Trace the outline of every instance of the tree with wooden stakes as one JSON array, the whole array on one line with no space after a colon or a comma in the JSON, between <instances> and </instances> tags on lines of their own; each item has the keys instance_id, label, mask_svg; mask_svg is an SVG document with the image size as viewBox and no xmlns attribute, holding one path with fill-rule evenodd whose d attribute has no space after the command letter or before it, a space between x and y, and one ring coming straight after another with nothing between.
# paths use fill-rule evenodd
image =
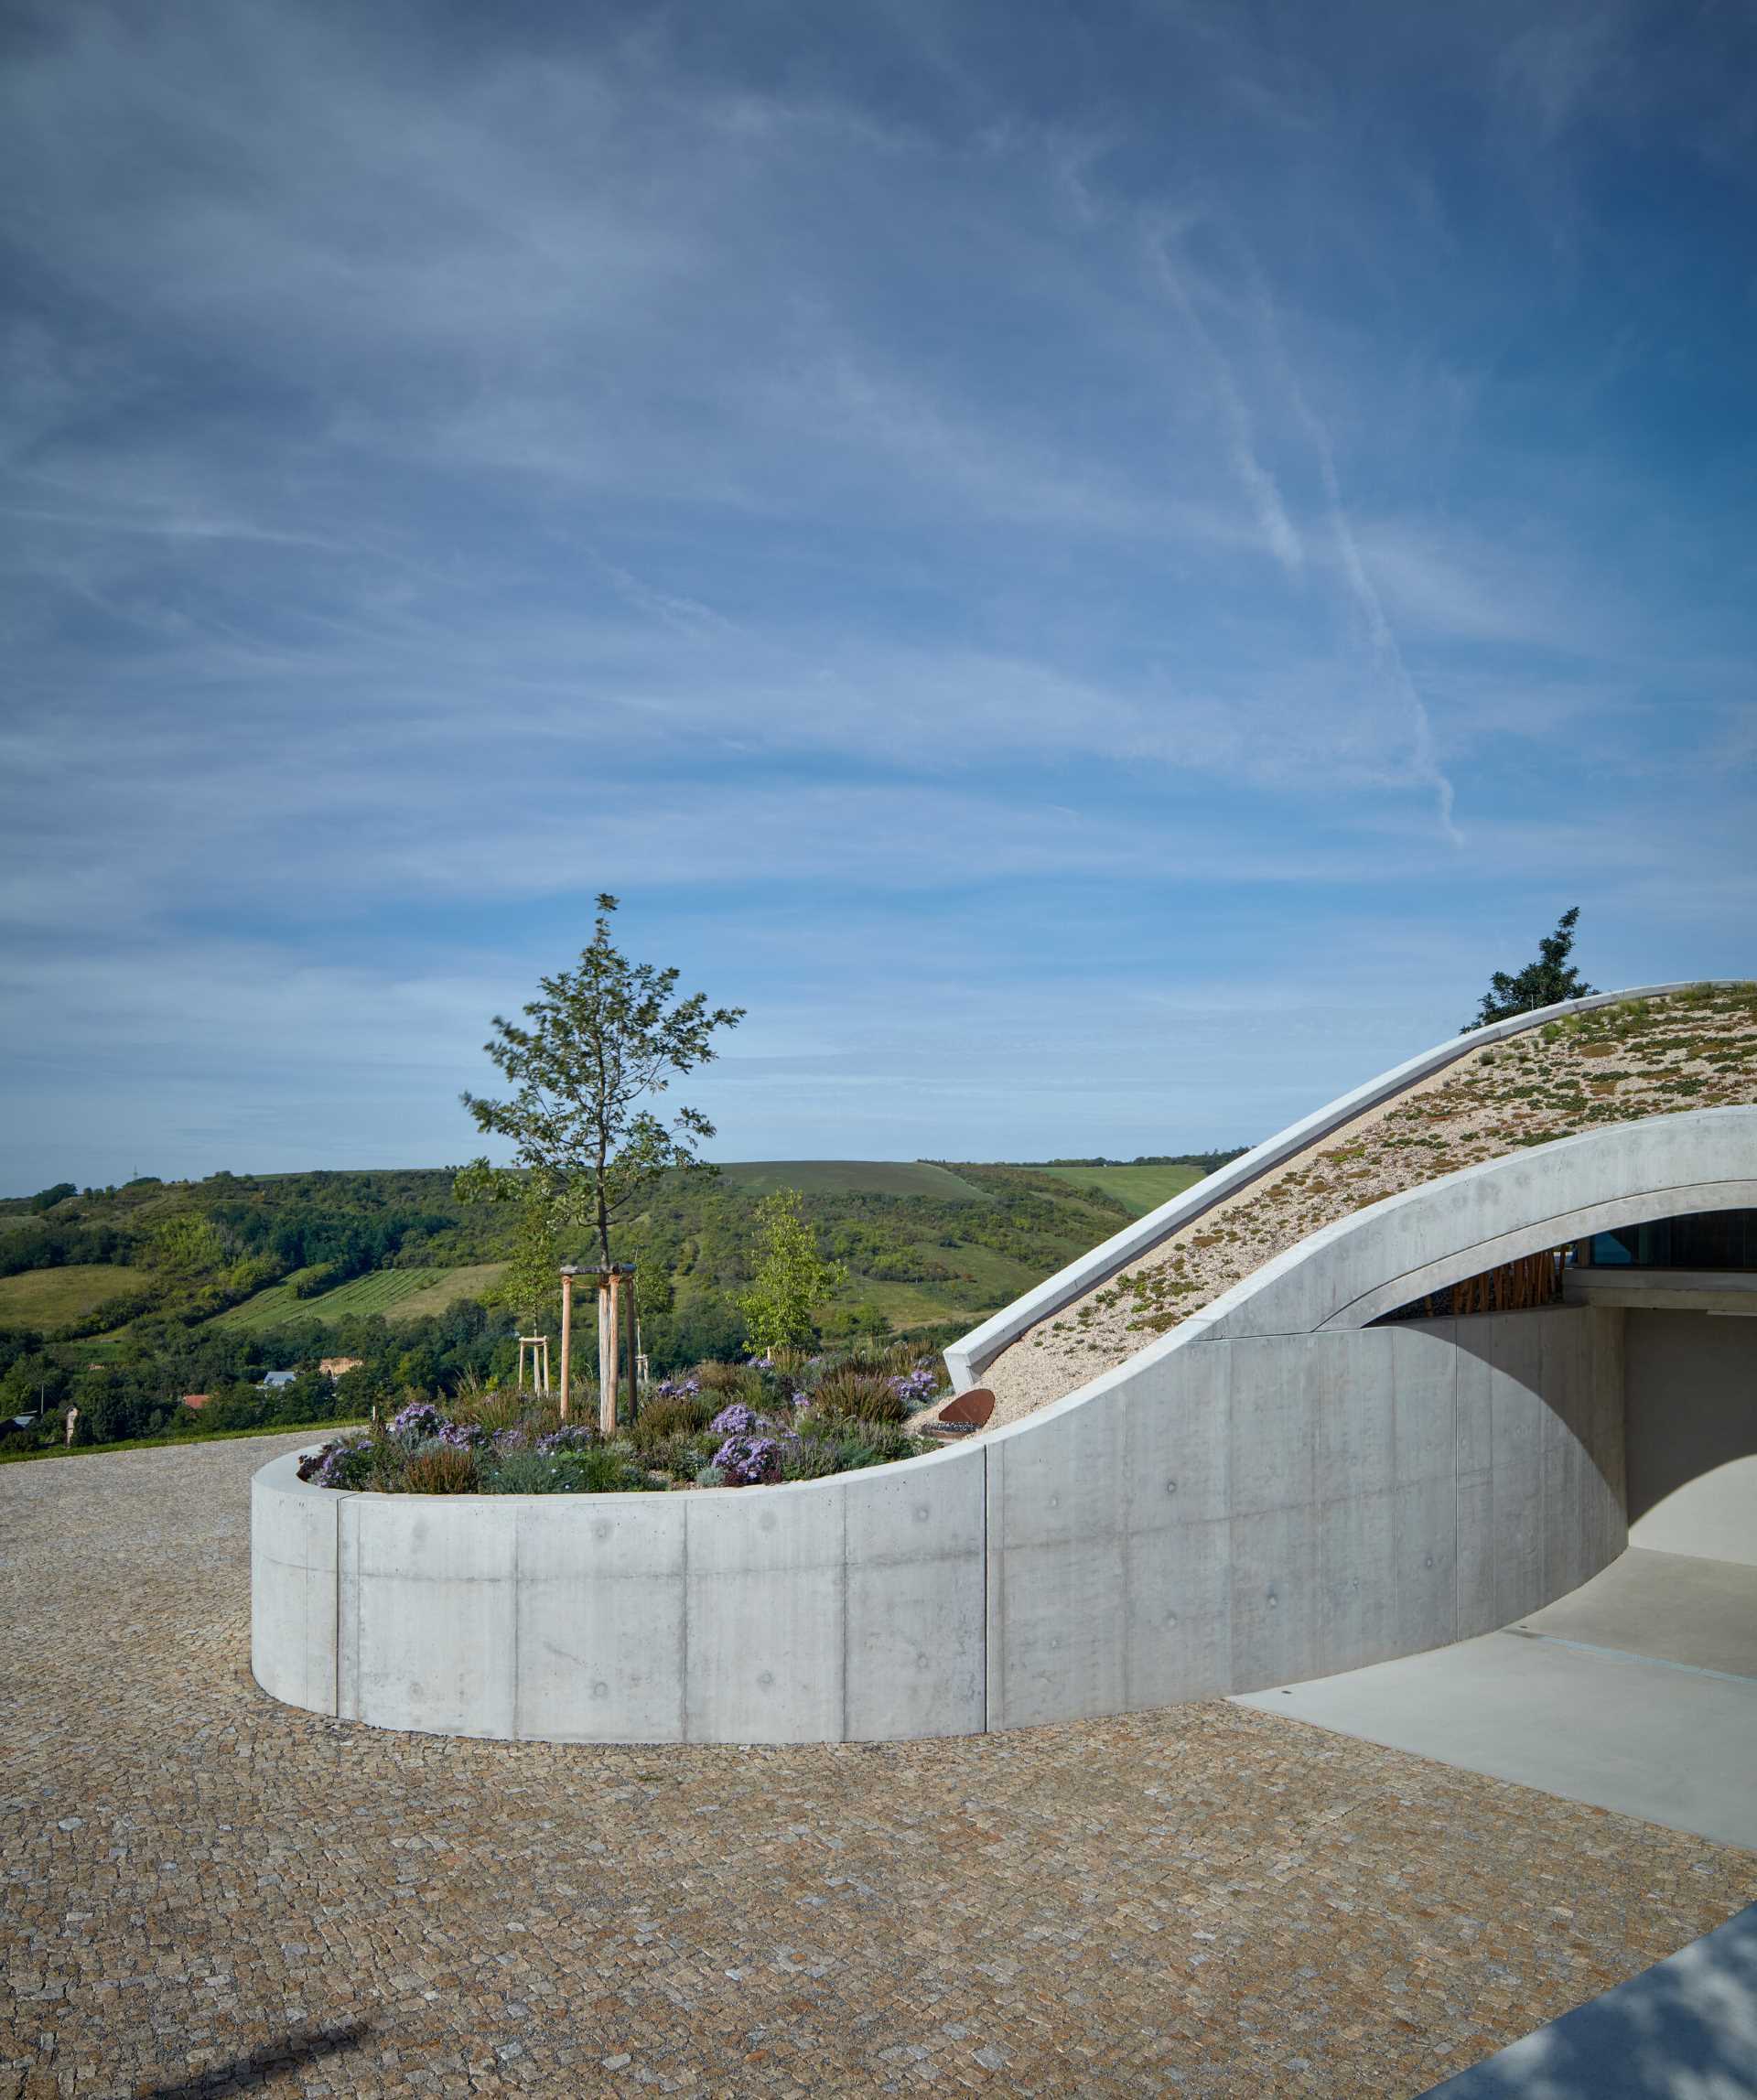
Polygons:
<instances>
[{"instance_id":1,"label":"tree with wooden stakes","mask_svg":"<svg viewBox=\"0 0 1757 2100\"><path fill-rule=\"evenodd\" d=\"M601 1410L613 1427L619 1349L610 1335L622 1290L633 1277L613 1262L613 1226L636 1196L669 1169L707 1170L697 1147L716 1133L700 1111L684 1107L665 1122L652 1105L674 1079L715 1059L714 1034L738 1025L746 1009L708 1007L705 994L678 995L679 970L630 962L610 939L617 898L600 893L593 936L575 968L539 979L539 996L523 1008L523 1024L495 1015L486 1053L513 1085L509 1099L490 1099L465 1093L461 1099L481 1133L508 1142L512 1159L501 1167L481 1157L458 1172L455 1189L460 1200L520 1203L557 1235L588 1232L593 1244L599 1303ZM569 1274L563 1277L562 1403L567 1410Z\"/></svg>"}]
</instances>

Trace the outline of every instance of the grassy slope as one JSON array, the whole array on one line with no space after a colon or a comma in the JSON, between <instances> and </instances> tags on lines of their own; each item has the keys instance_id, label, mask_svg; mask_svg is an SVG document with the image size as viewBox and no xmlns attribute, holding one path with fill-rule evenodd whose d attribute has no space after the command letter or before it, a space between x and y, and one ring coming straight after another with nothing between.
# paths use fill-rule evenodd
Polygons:
<instances>
[{"instance_id":1,"label":"grassy slope","mask_svg":"<svg viewBox=\"0 0 1757 2100\"><path fill-rule=\"evenodd\" d=\"M802 1160L722 1163L718 1180L757 1196L786 1187L808 1193L926 1196L943 1201L987 1201L984 1192L947 1168L930 1162Z\"/></svg>"},{"instance_id":2,"label":"grassy slope","mask_svg":"<svg viewBox=\"0 0 1757 2100\"><path fill-rule=\"evenodd\" d=\"M850 1274L835 1302L844 1308L876 1304L899 1326L974 1321L1118 1228L1126 1213L1148 1209L1190 1178L1188 1168L1073 1168L849 1159L724 1162L718 1177L662 1182L651 1215L633 1221L630 1257L661 1260L674 1277L680 1308L700 1292L735 1293L745 1282L757 1201L776 1188L801 1188L812 1219ZM429 1242L432 1266L378 1269L314 1298L298 1298L289 1277L214 1318L234 1334L334 1323L366 1313L399 1321L444 1311L457 1298L478 1296L502 1274L512 1220L501 1213L458 1209L447 1169L404 1169L214 1179L207 1182L139 1185L58 1206L50 1224L113 1224L141 1235L178 1216L206 1216L210 1209L295 1220L307 1211L372 1218L397 1206L458 1220ZM68 1346L86 1360L107 1359L126 1344L122 1331ZM129 1288L133 1273L117 1267L100 1272L109 1293ZM3 1287L27 1298L46 1271ZM59 1308L28 1322L51 1328L75 1314Z\"/></svg>"},{"instance_id":3,"label":"grassy slope","mask_svg":"<svg viewBox=\"0 0 1757 2100\"><path fill-rule=\"evenodd\" d=\"M1079 1189L1097 1188L1121 1200L1136 1217L1144 1216L1204 1178L1200 1168L1182 1165L1126 1166L1095 1167L1050 1167L1037 1169Z\"/></svg>"},{"instance_id":4,"label":"grassy slope","mask_svg":"<svg viewBox=\"0 0 1757 2100\"><path fill-rule=\"evenodd\" d=\"M269 1287L217 1317L214 1323L243 1331L264 1331L308 1320L326 1320L374 1312L393 1322L444 1311L457 1298L478 1296L504 1272L505 1263L490 1263L445 1268L416 1268L374 1271L311 1298L298 1298L290 1281Z\"/></svg>"},{"instance_id":5,"label":"grassy slope","mask_svg":"<svg viewBox=\"0 0 1757 2100\"><path fill-rule=\"evenodd\" d=\"M89 1264L35 1270L0 1279L0 1324L49 1329L82 1318L109 1300L146 1287L151 1279L145 1271L117 1265Z\"/></svg>"}]
</instances>

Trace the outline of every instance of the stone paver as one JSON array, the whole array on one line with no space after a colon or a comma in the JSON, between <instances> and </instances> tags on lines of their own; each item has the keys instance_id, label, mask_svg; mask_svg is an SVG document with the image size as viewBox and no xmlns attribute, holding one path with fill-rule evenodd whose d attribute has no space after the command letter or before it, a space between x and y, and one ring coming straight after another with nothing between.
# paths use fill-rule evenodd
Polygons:
<instances>
[{"instance_id":1,"label":"stone paver","mask_svg":"<svg viewBox=\"0 0 1757 2100\"><path fill-rule=\"evenodd\" d=\"M247 1479L285 1438L0 1469L0 2095L640 2094L822 2095L976 2090L1009 2095L1411 2095L1681 1946L1757 1896L1757 1858L1222 1703L1008 1736L878 1749L600 1750L387 1735L280 1708L254 1688L247 1670Z\"/></svg>"}]
</instances>

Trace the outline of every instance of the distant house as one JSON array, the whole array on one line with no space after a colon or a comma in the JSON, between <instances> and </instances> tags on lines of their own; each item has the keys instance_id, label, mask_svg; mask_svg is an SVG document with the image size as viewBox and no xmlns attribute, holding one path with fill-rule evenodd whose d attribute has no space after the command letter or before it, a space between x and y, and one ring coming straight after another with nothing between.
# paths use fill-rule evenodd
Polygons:
<instances>
[{"instance_id":1,"label":"distant house","mask_svg":"<svg viewBox=\"0 0 1757 2100\"><path fill-rule=\"evenodd\" d=\"M258 1390L269 1391L289 1386L296 1381L296 1372L290 1370L278 1370L267 1373L263 1380L259 1382Z\"/></svg>"},{"instance_id":2,"label":"distant house","mask_svg":"<svg viewBox=\"0 0 1757 2100\"><path fill-rule=\"evenodd\" d=\"M335 1379L362 1364L363 1360L352 1357L327 1357L320 1360L318 1369L321 1373Z\"/></svg>"},{"instance_id":3,"label":"distant house","mask_svg":"<svg viewBox=\"0 0 1757 2100\"><path fill-rule=\"evenodd\" d=\"M205 1407L210 1403L210 1395L207 1394L195 1394L181 1395L181 1403L185 1407L198 1411Z\"/></svg>"}]
</instances>

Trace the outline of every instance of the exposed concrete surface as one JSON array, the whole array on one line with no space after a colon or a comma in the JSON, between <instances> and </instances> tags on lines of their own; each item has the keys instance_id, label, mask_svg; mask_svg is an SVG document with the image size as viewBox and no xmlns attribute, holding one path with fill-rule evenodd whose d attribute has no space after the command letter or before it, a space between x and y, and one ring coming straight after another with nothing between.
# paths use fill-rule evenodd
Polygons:
<instances>
[{"instance_id":1,"label":"exposed concrete surface","mask_svg":"<svg viewBox=\"0 0 1757 2100\"><path fill-rule=\"evenodd\" d=\"M1757 1564L1757 1319L1717 1317L1705 1312L1633 1310L1624 1315L1629 1512L1633 1543L1655 1550Z\"/></svg>"},{"instance_id":2,"label":"exposed concrete surface","mask_svg":"<svg viewBox=\"0 0 1757 2100\"><path fill-rule=\"evenodd\" d=\"M338 1496L332 1545L318 1516L267 1504L290 1490L285 1464L257 1483L258 1682L291 1702L387 1727L586 1742L880 1740L1075 1719L1312 1678L1482 1635L1568 1594L1626 1546L1626 1324L1680 1319L1731 1329L1736 1362L1745 1323L1575 1306L1371 1327L1377 1313L1501 1261L1636 1218L1757 1204L1757 1107L1735 1105L1613 1125L1477 1167L1379 1203L1317 1234L1083 1391L954 1450L818 1482L680 1496L510 1498ZM1727 1441L1691 1395L1708 1361L1692 1330L1654 1353L1654 1379L1681 1448L1718 1451ZM1705 1484L1719 1524L1741 1524L1742 1476Z\"/></svg>"},{"instance_id":3,"label":"exposed concrete surface","mask_svg":"<svg viewBox=\"0 0 1757 2100\"><path fill-rule=\"evenodd\" d=\"M1121 1377L1121 1389L1062 1405L1001 1437L899 1465L798 1486L680 1496L421 1497L331 1493L297 1482L291 1458L264 1468L253 1487L253 1668L264 1688L295 1705L384 1727L550 1741L865 1741L999 1729L1162 1706L1378 1661L1487 1631L1573 1589L1623 1549L1621 1314L1557 1307L1532 1312L1231 1341L1191 1338Z\"/></svg>"},{"instance_id":4,"label":"exposed concrete surface","mask_svg":"<svg viewBox=\"0 0 1757 2100\"><path fill-rule=\"evenodd\" d=\"M1757 2094L1757 1906L1753 1906L1692 1945L1430 2091L1426 2100L1732 2100Z\"/></svg>"},{"instance_id":5,"label":"exposed concrete surface","mask_svg":"<svg viewBox=\"0 0 1757 2100\"><path fill-rule=\"evenodd\" d=\"M1562 1308L1313 1334L1199 1341L1193 1331L1128 1366L1084 1399L1071 1399L989 1439L987 1726L1011 1728L1288 1682L1434 1647L1501 1625L1576 1588L1622 1551L1620 1315Z\"/></svg>"},{"instance_id":6,"label":"exposed concrete surface","mask_svg":"<svg viewBox=\"0 0 1757 2100\"><path fill-rule=\"evenodd\" d=\"M1757 1679L1757 1570L1746 1565L1720 1563L1695 1556L1674 1556L1632 1548L1593 1579L1520 1622L1528 1632L1732 1675ZM1757 1743L1752 1744L1752 1763L1757 1769Z\"/></svg>"},{"instance_id":7,"label":"exposed concrete surface","mask_svg":"<svg viewBox=\"0 0 1757 2100\"><path fill-rule=\"evenodd\" d=\"M1238 1703L1722 1841L1757 1848L1757 1570L1728 1566L1707 1577L1708 1564L1640 1553L1630 1556L1585 1595L1529 1616L1521 1626L1387 1664L1241 1697ZM1689 1653L1716 1655L1713 1665L1677 1659ZM1687 1632L1692 1611L1707 1621L1699 1634Z\"/></svg>"},{"instance_id":8,"label":"exposed concrete surface","mask_svg":"<svg viewBox=\"0 0 1757 2100\"><path fill-rule=\"evenodd\" d=\"M984 1453L966 1445L912 1462L776 1489L684 1495L419 1496L332 1492L297 1481L296 1453L262 1468L252 1487L253 1670L262 1688L291 1704L383 1728L557 1742L768 1742L870 1740L968 1733L984 1727L983 1632Z\"/></svg>"}]
</instances>

